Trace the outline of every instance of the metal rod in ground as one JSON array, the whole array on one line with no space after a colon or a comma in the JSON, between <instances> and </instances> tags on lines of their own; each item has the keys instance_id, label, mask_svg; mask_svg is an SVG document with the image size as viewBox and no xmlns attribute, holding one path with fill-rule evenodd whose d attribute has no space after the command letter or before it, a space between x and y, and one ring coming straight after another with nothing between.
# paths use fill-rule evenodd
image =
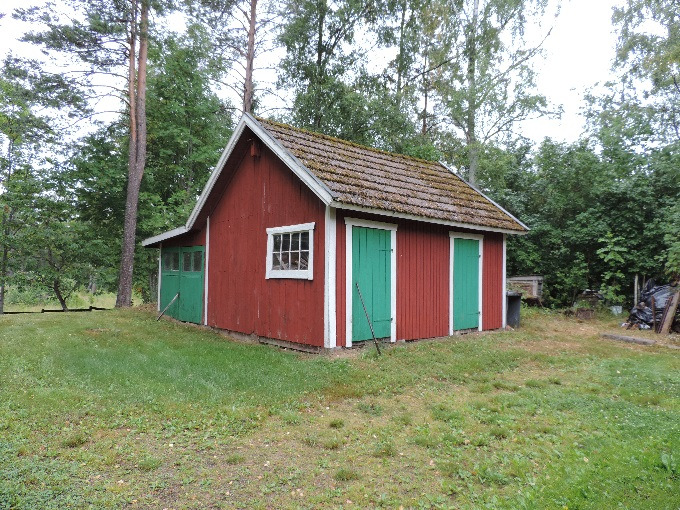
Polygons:
<instances>
[{"instance_id":1,"label":"metal rod in ground","mask_svg":"<svg viewBox=\"0 0 680 510\"><path fill-rule=\"evenodd\" d=\"M157 318L157 321L161 320L160 319L171 305L173 304L175 300L179 297L180 293L178 292L173 298L170 302L163 310Z\"/></svg>"},{"instance_id":2,"label":"metal rod in ground","mask_svg":"<svg viewBox=\"0 0 680 510\"><path fill-rule=\"evenodd\" d=\"M362 305L372 334L373 339L379 356L381 352L378 341L377 341L371 321L368 314L358 282L355 282Z\"/></svg>"}]
</instances>

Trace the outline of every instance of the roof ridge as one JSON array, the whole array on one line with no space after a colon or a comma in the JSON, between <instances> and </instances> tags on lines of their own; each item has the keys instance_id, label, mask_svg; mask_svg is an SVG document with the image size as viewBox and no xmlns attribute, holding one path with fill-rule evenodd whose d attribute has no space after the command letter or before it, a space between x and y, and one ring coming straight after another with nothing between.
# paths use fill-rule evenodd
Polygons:
<instances>
[{"instance_id":1,"label":"roof ridge","mask_svg":"<svg viewBox=\"0 0 680 510\"><path fill-rule=\"evenodd\" d=\"M444 166L438 161L434 161L394 152L387 151L379 148L372 147L322 133L313 131L257 116L253 116L257 121L272 124L279 127L289 129L312 136L340 143L352 147L368 150L380 154L428 164L433 164L439 166Z\"/></svg>"}]
</instances>

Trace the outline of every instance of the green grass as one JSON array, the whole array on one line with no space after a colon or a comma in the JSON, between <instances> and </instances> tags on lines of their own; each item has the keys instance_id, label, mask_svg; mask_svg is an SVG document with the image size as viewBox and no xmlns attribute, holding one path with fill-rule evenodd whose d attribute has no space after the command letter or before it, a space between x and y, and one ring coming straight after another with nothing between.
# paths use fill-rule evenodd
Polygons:
<instances>
[{"instance_id":1,"label":"green grass","mask_svg":"<svg viewBox=\"0 0 680 510\"><path fill-rule=\"evenodd\" d=\"M523 328L510 333L476 335L388 348L380 358L370 349L340 359L296 354L259 345L232 342L214 332L169 321L155 322L152 312L114 311L89 313L0 316L0 508L118 508L122 507L337 508L397 507L428 508L632 508L676 509L680 507L680 356L677 351L620 344L599 339L598 332L611 326L607 321L587 323L532 309L523 315Z\"/></svg>"}]
</instances>

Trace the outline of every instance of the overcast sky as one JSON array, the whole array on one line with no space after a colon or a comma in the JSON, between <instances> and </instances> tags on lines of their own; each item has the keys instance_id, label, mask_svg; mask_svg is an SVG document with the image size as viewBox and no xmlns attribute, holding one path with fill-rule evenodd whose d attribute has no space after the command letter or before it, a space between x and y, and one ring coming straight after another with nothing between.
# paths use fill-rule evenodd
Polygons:
<instances>
[{"instance_id":1,"label":"overcast sky","mask_svg":"<svg viewBox=\"0 0 680 510\"><path fill-rule=\"evenodd\" d=\"M620 4L622 0L565 0L561 2L561 14L554 23L552 33L545 43L545 59L534 64L538 74L537 88L555 105L562 105L564 112L561 119L541 119L525 122L521 130L524 135L539 142L547 136L556 140L575 141L584 130L584 121L580 113L583 106L583 96L588 89L611 79L610 69L615 50L616 36L611 25L612 6ZM33 49L16 41L27 27L11 19L10 13L17 6L31 5L42 0L0 0L0 13L7 14L0 22L0 56L11 50L17 55L36 57L40 53ZM538 28L545 31L547 26Z\"/></svg>"}]
</instances>

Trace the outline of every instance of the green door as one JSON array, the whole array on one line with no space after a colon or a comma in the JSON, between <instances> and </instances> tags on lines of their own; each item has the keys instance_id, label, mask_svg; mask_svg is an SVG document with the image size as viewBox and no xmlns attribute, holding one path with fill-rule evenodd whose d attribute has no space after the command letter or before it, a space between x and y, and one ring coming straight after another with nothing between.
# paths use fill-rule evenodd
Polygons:
<instances>
[{"instance_id":1,"label":"green door","mask_svg":"<svg viewBox=\"0 0 680 510\"><path fill-rule=\"evenodd\" d=\"M160 286L161 284L160 301L160 311L164 310L179 291L180 281L180 248L162 248L161 253L161 262L162 260ZM165 313L169 316L178 318L179 303L176 299Z\"/></svg>"},{"instance_id":2,"label":"green door","mask_svg":"<svg viewBox=\"0 0 680 510\"><path fill-rule=\"evenodd\" d=\"M454 330L460 330L478 328L480 316L479 303L479 263L480 253L478 240L454 238L454 250L453 261L454 265L453 284L453 318Z\"/></svg>"},{"instance_id":3,"label":"green door","mask_svg":"<svg viewBox=\"0 0 680 510\"><path fill-rule=\"evenodd\" d=\"M204 289L203 280L203 247L185 247L181 248L181 263L180 286L179 311L178 319L186 322L201 323L201 317L203 306Z\"/></svg>"},{"instance_id":4,"label":"green door","mask_svg":"<svg viewBox=\"0 0 680 510\"><path fill-rule=\"evenodd\" d=\"M376 338L391 337L391 231L387 230L361 227L353 227L352 232L352 343L372 339L371 331L355 284L358 282L365 305L373 326Z\"/></svg>"},{"instance_id":5,"label":"green door","mask_svg":"<svg viewBox=\"0 0 680 510\"><path fill-rule=\"evenodd\" d=\"M165 313L170 316L186 322L201 323L201 317L203 306L203 292L204 287L203 278L203 259L204 247L166 248L162 249L161 300L160 307L162 311L173 299L179 292L179 297L175 300Z\"/></svg>"}]
</instances>

